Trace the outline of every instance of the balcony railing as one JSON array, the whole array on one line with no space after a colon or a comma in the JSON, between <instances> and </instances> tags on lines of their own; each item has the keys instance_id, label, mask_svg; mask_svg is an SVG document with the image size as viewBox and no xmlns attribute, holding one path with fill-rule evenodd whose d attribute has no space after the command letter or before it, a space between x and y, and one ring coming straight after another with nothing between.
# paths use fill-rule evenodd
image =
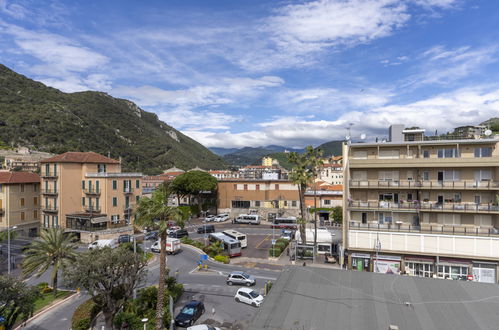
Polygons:
<instances>
[{"instance_id":1,"label":"balcony railing","mask_svg":"<svg viewBox=\"0 0 499 330\"><path fill-rule=\"evenodd\" d=\"M361 223L361 221L352 220L349 225L349 229L354 230L379 231L413 232L418 233L446 234L453 235L489 236L499 236L499 229L493 227L489 228L483 228L475 226L448 226L436 224L422 224L418 226L405 223Z\"/></svg>"},{"instance_id":2,"label":"balcony railing","mask_svg":"<svg viewBox=\"0 0 499 330\"><path fill-rule=\"evenodd\" d=\"M365 180L360 181L350 180L350 188L392 188L437 189L468 189L472 190L485 189L499 189L499 182L495 181L474 181L470 180L448 181L431 180L425 181L400 180L396 181Z\"/></svg>"},{"instance_id":3,"label":"balcony railing","mask_svg":"<svg viewBox=\"0 0 499 330\"><path fill-rule=\"evenodd\" d=\"M47 195L57 195L58 193L59 192L55 189L43 189L42 192L42 194Z\"/></svg>"},{"instance_id":4,"label":"balcony railing","mask_svg":"<svg viewBox=\"0 0 499 330\"><path fill-rule=\"evenodd\" d=\"M499 213L499 206L489 203L484 204L468 203L446 203L424 202L421 203L417 202L397 202L399 203L384 201L369 201L365 202L361 201L349 201L349 208L374 209L399 210L415 210L413 211L422 210L448 212L466 212Z\"/></svg>"},{"instance_id":5,"label":"balcony railing","mask_svg":"<svg viewBox=\"0 0 499 330\"><path fill-rule=\"evenodd\" d=\"M42 206L42 211L46 212L55 213L53 212L58 212L58 210L57 206L47 205L46 206Z\"/></svg>"},{"instance_id":6,"label":"balcony railing","mask_svg":"<svg viewBox=\"0 0 499 330\"><path fill-rule=\"evenodd\" d=\"M41 177L44 178L56 178L58 177L58 173L56 172L52 172L42 171L41 173Z\"/></svg>"},{"instance_id":7,"label":"balcony railing","mask_svg":"<svg viewBox=\"0 0 499 330\"><path fill-rule=\"evenodd\" d=\"M84 210L89 213L100 213L101 209L100 206L96 206L92 205L90 206L88 206L84 207Z\"/></svg>"},{"instance_id":8,"label":"balcony railing","mask_svg":"<svg viewBox=\"0 0 499 330\"><path fill-rule=\"evenodd\" d=\"M125 194L129 194L133 193L133 188L131 187L125 187L127 188L123 188L125 189L123 190Z\"/></svg>"},{"instance_id":9,"label":"balcony railing","mask_svg":"<svg viewBox=\"0 0 499 330\"><path fill-rule=\"evenodd\" d=\"M101 194L101 190L99 189L94 188L90 189L84 189L84 193L88 195L99 195Z\"/></svg>"},{"instance_id":10,"label":"balcony railing","mask_svg":"<svg viewBox=\"0 0 499 330\"><path fill-rule=\"evenodd\" d=\"M130 204L128 205L124 205L123 208L125 211L131 210L133 209L135 205L134 204Z\"/></svg>"}]
</instances>

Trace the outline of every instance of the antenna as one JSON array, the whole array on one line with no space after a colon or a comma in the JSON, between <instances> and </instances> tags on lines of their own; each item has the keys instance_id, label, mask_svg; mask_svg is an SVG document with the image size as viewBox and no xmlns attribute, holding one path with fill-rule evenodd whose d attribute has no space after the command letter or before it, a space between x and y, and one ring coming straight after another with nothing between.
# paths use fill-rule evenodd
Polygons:
<instances>
[{"instance_id":1,"label":"antenna","mask_svg":"<svg viewBox=\"0 0 499 330\"><path fill-rule=\"evenodd\" d=\"M346 127L347 131L347 135L345 136L345 140L349 141L351 137L351 127L355 124L353 123L349 123L347 129Z\"/></svg>"}]
</instances>

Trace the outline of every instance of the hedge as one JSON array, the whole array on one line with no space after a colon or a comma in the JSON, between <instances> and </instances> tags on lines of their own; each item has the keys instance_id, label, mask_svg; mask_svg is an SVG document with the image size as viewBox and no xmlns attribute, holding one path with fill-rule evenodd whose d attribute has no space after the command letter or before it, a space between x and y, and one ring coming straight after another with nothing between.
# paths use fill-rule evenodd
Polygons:
<instances>
[{"instance_id":1,"label":"hedge","mask_svg":"<svg viewBox=\"0 0 499 330\"><path fill-rule=\"evenodd\" d=\"M230 260L230 257L225 255L216 255L214 258L215 261L222 262L225 264L229 264Z\"/></svg>"},{"instance_id":2,"label":"hedge","mask_svg":"<svg viewBox=\"0 0 499 330\"><path fill-rule=\"evenodd\" d=\"M276 258L280 256L282 252L282 250L278 248L270 248L269 251L269 257L276 257Z\"/></svg>"},{"instance_id":3,"label":"hedge","mask_svg":"<svg viewBox=\"0 0 499 330\"><path fill-rule=\"evenodd\" d=\"M72 330L88 330L91 326L92 321L99 312L100 308L96 305L92 299L89 299L77 307L72 317Z\"/></svg>"},{"instance_id":4,"label":"hedge","mask_svg":"<svg viewBox=\"0 0 499 330\"><path fill-rule=\"evenodd\" d=\"M181 243L191 245L200 249L202 249L205 247L203 243L193 239L191 239L187 237L182 237L181 239Z\"/></svg>"}]
</instances>

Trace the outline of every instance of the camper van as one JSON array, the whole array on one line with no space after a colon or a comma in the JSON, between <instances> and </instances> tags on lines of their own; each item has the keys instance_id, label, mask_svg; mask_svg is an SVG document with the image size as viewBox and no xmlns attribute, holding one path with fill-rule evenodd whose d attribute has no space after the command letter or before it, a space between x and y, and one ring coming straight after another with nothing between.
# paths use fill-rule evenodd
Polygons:
<instances>
[{"instance_id":1,"label":"camper van","mask_svg":"<svg viewBox=\"0 0 499 330\"><path fill-rule=\"evenodd\" d=\"M252 224L256 225L260 224L260 219L259 215L254 215L242 214L233 220L233 223L241 223Z\"/></svg>"}]
</instances>

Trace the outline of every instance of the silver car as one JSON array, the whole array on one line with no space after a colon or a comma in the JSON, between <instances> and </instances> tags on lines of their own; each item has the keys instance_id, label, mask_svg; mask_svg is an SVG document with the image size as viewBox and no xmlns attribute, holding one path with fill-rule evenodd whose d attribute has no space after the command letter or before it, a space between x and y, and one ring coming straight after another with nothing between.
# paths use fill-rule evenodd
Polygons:
<instances>
[{"instance_id":1,"label":"silver car","mask_svg":"<svg viewBox=\"0 0 499 330\"><path fill-rule=\"evenodd\" d=\"M236 271L229 274L226 281L228 285L238 284L241 285L251 286L256 284L256 281L254 277L246 273L240 271Z\"/></svg>"}]
</instances>

